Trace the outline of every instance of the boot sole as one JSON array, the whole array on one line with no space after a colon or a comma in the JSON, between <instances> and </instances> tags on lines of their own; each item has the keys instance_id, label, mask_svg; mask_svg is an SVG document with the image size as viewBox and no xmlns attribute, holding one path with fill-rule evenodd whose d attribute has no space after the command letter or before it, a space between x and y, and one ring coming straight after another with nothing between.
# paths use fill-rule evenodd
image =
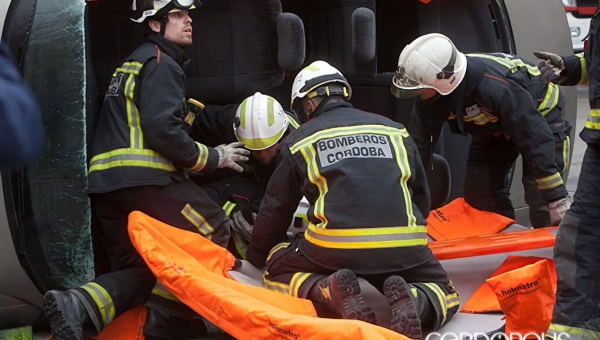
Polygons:
<instances>
[{"instance_id":1,"label":"boot sole","mask_svg":"<svg viewBox=\"0 0 600 340\"><path fill-rule=\"evenodd\" d=\"M384 283L383 291L388 303L392 308L392 315L391 330L406 336L412 339L422 339L421 323L419 318L418 311L415 305L410 287L402 277L398 276L391 276Z\"/></svg>"},{"instance_id":2,"label":"boot sole","mask_svg":"<svg viewBox=\"0 0 600 340\"><path fill-rule=\"evenodd\" d=\"M44 307L46 311L46 315L50 322L52 336L53 340L83 340L83 336L77 336L76 332L73 330L73 326L68 324L63 314L64 306L60 298L57 298L51 290L45 294L44 301Z\"/></svg>"},{"instance_id":3,"label":"boot sole","mask_svg":"<svg viewBox=\"0 0 600 340\"><path fill-rule=\"evenodd\" d=\"M367 322L372 324L376 324L376 318L372 308L366 303L361 293L359 282L354 272L347 270L342 270L337 272L334 278L334 285L330 285L330 287L335 287L334 299L338 301L333 303L343 307L338 309L341 312L344 319L353 319Z\"/></svg>"}]
</instances>

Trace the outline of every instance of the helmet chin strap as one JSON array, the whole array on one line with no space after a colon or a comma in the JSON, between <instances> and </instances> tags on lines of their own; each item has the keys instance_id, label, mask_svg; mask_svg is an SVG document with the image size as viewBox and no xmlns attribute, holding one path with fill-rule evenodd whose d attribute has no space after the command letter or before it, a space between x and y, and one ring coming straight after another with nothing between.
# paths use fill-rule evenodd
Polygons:
<instances>
[{"instance_id":1,"label":"helmet chin strap","mask_svg":"<svg viewBox=\"0 0 600 340\"><path fill-rule=\"evenodd\" d=\"M164 16L161 21L161 27L159 35L164 37L164 36L166 29L167 24L169 20L168 16Z\"/></svg>"}]
</instances>

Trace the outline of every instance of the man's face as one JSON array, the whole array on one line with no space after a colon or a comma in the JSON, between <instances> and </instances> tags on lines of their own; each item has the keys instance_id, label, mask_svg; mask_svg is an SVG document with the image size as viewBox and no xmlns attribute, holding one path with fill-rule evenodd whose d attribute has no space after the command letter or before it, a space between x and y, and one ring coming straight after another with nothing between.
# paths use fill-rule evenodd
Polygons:
<instances>
[{"instance_id":1,"label":"man's face","mask_svg":"<svg viewBox=\"0 0 600 340\"><path fill-rule=\"evenodd\" d=\"M189 16L186 10L170 13L168 15L169 20L166 26L164 37L168 40L179 45L183 47L188 46L192 44L192 25L191 27L192 20Z\"/></svg>"},{"instance_id":2,"label":"man's face","mask_svg":"<svg viewBox=\"0 0 600 340\"><path fill-rule=\"evenodd\" d=\"M277 151L278 143L275 143L274 145L266 149L260 150L255 150L251 151L252 155L260 162L264 164L267 164L271 162L276 155Z\"/></svg>"}]
</instances>

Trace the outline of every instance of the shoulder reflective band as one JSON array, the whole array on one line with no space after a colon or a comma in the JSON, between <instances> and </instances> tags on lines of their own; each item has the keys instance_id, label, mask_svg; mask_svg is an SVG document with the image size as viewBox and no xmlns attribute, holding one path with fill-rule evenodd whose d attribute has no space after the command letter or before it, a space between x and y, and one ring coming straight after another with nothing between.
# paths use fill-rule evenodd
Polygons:
<instances>
[{"instance_id":1,"label":"shoulder reflective band","mask_svg":"<svg viewBox=\"0 0 600 340\"><path fill-rule=\"evenodd\" d=\"M512 59L508 58L502 58L497 56L484 54L479 54L473 53L471 54L467 54L467 56L486 59L492 60L506 67L513 73L520 67L526 67L529 73L534 76L539 76L541 74L538 68L534 66L526 64L520 59L516 58Z\"/></svg>"},{"instance_id":2,"label":"shoulder reflective band","mask_svg":"<svg viewBox=\"0 0 600 340\"><path fill-rule=\"evenodd\" d=\"M288 114L286 114L288 120L290 125L295 129L297 129L299 126L298 122L290 115Z\"/></svg>"},{"instance_id":3,"label":"shoulder reflective band","mask_svg":"<svg viewBox=\"0 0 600 340\"><path fill-rule=\"evenodd\" d=\"M164 157L152 150L146 149L141 149L123 148L100 154L92 158L90 162L89 173L94 171L105 170L118 167L141 167L165 170L171 172L177 170L172 163Z\"/></svg>"},{"instance_id":4,"label":"shoulder reflective band","mask_svg":"<svg viewBox=\"0 0 600 340\"><path fill-rule=\"evenodd\" d=\"M305 237L307 241L313 244L324 248L345 249L366 249L385 248L406 247L427 245L427 226L405 227L393 227L373 228L351 229L328 229L320 228L310 223L305 233Z\"/></svg>"}]
</instances>

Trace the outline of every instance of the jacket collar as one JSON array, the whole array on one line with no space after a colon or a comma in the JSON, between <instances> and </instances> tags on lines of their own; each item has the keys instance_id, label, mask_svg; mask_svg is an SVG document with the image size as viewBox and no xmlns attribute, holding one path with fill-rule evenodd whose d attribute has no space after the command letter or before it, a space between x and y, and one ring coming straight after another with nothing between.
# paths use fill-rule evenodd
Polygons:
<instances>
[{"instance_id":1,"label":"jacket collar","mask_svg":"<svg viewBox=\"0 0 600 340\"><path fill-rule=\"evenodd\" d=\"M312 119L320 116L334 109L342 107L353 108L352 104L348 102L337 102L326 105L318 110L309 117L309 119Z\"/></svg>"},{"instance_id":2,"label":"jacket collar","mask_svg":"<svg viewBox=\"0 0 600 340\"><path fill-rule=\"evenodd\" d=\"M189 58L182 47L176 44L157 34L147 36L147 40L150 42L158 46L160 50L168 55L174 60L183 68L189 63Z\"/></svg>"}]
</instances>

